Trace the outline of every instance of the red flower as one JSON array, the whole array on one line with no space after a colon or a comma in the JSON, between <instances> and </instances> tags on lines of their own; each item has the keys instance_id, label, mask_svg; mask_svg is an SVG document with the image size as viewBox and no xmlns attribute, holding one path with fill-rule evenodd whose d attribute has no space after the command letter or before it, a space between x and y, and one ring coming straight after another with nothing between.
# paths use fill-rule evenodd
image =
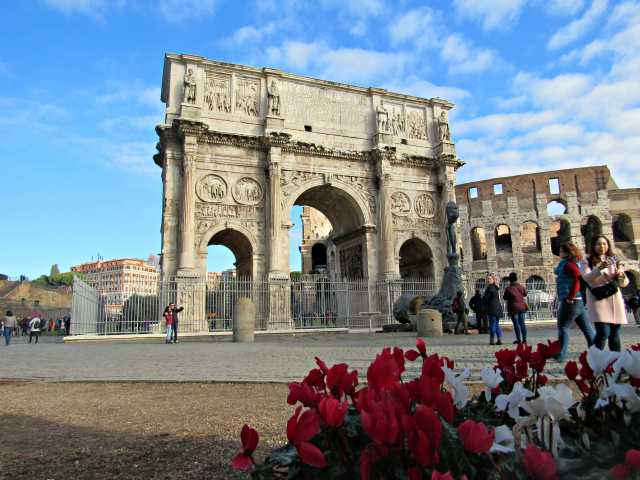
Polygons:
<instances>
[{"instance_id":1,"label":"red flower","mask_svg":"<svg viewBox=\"0 0 640 480\"><path fill-rule=\"evenodd\" d=\"M403 474L410 480L422 480L423 472L424 474L424 469L420 467L414 467Z\"/></svg>"},{"instance_id":2,"label":"red flower","mask_svg":"<svg viewBox=\"0 0 640 480\"><path fill-rule=\"evenodd\" d=\"M525 453L525 457L522 459L527 471L530 475L537 475L547 480L557 480L556 471L556 465L552 455L548 452L543 452L535 445L530 442L527 446Z\"/></svg>"},{"instance_id":3,"label":"red flower","mask_svg":"<svg viewBox=\"0 0 640 480\"><path fill-rule=\"evenodd\" d=\"M628 450L625 456L625 464L618 464L614 466L610 469L610 473L618 480L626 480L630 476L633 469L640 468L640 450Z\"/></svg>"},{"instance_id":4,"label":"red flower","mask_svg":"<svg viewBox=\"0 0 640 480\"><path fill-rule=\"evenodd\" d=\"M594 372L589 365L587 358L587 351L583 351L579 358L580 364L581 364L580 373L582 379L586 380L590 380L594 379Z\"/></svg>"},{"instance_id":5,"label":"red flower","mask_svg":"<svg viewBox=\"0 0 640 480\"><path fill-rule=\"evenodd\" d=\"M454 361L449 359L448 357L442 357L441 360L441 366L443 366L444 367L446 363L446 365L449 369L453 369L455 365Z\"/></svg>"},{"instance_id":6,"label":"red flower","mask_svg":"<svg viewBox=\"0 0 640 480\"><path fill-rule=\"evenodd\" d=\"M253 465L252 453L253 454L259 441L259 436L257 432L254 428L250 428L246 423L241 430L241 439L243 451L235 457L232 464L235 469L242 469L247 473Z\"/></svg>"},{"instance_id":7,"label":"red flower","mask_svg":"<svg viewBox=\"0 0 640 480\"><path fill-rule=\"evenodd\" d=\"M287 403L290 405L294 405L299 401L306 407L317 406L318 404L325 395L324 393L318 392L311 387L304 381L301 383L295 382L288 385L290 392L287 398Z\"/></svg>"},{"instance_id":8,"label":"red flower","mask_svg":"<svg viewBox=\"0 0 640 480\"><path fill-rule=\"evenodd\" d=\"M640 343L634 346L631 346L631 349L634 351L640 351Z\"/></svg>"},{"instance_id":9,"label":"red flower","mask_svg":"<svg viewBox=\"0 0 640 480\"><path fill-rule=\"evenodd\" d=\"M539 350L531 355L531 367L534 372L542 372L546 365L546 358ZM541 345L543 344L538 344Z\"/></svg>"},{"instance_id":10,"label":"red flower","mask_svg":"<svg viewBox=\"0 0 640 480\"><path fill-rule=\"evenodd\" d=\"M473 453L487 453L493 445L493 440L495 432L495 428L488 434L486 426L482 423L477 423L470 419L462 423L458 428L463 444L467 450Z\"/></svg>"},{"instance_id":11,"label":"red flower","mask_svg":"<svg viewBox=\"0 0 640 480\"><path fill-rule=\"evenodd\" d=\"M387 398L381 401L372 403L370 411L361 410L361 419L364 430L372 439L377 445L394 445L398 438L400 431L400 426L395 414L395 409L393 403Z\"/></svg>"},{"instance_id":12,"label":"red flower","mask_svg":"<svg viewBox=\"0 0 640 480\"><path fill-rule=\"evenodd\" d=\"M378 445L371 443L362 450L360 460L360 468L362 480L368 480L371 472L371 467L373 462L388 455L388 447Z\"/></svg>"},{"instance_id":13,"label":"red flower","mask_svg":"<svg viewBox=\"0 0 640 480\"><path fill-rule=\"evenodd\" d=\"M338 399L342 397L343 392L351 396L355 393L355 389L358 384L357 370L355 370L350 373L348 371L348 365L344 363L334 365L334 366L329 369L326 380L327 386L334 397Z\"/></svg>"},{"instance_id":14,"label":"red flower","mask_svg":"<svg viewBox=\"0 0 640 480\"><path fill-rule=\"evenodd\" d=\"M569 361L566 365L564 370L566 375L567 375L568 379L572 380L576 379L579 373L579 367L578 367L576 362L574 361Z\"/></svg>"},{"instance_id":15,"label":"red flower","mask_svg":"<svg viewBox=\"0 0 640 480\"><path fill-rule=\"evenodd\" d=\"M516 361L516 373L517 381L521 381L524 377L525 378L529 376L528 371L528 365L527 361L523 360L520 360ZM521 345L523 344L518 344Z\"/></svg>"},{"instance_id":16,"label":"red flower","mask_svg":"<svg viewBox=\"0 0 640 480\"><path fill-rule=\"evenodd\" d=\"M342 425L346 413L348 409L348 403L346 399L341 403L337 399L329 397L324 397L318 407L322 419L328 428L336 428Z\"/></svg>"},{"instance_id":17,"label":"red flower","mask_svg":"<svg viewBox=\"0 0 640 480\"><path fill-rule=\"evenodd\" d=\"M418 351L414 350L407 350L405 353L405 358L411 361L415 361L419 357L426 358L426 348L423 340L419 338L417 340L417 345Z\"/></svg>"},{"instance_id":18,"label":"red flower","mask_svg":"<svg viewBox=\"0 0 640 480\"><path fill-rule=\"evenodd\" d=\"M312 369L305 379L303 379L303 383L307 383L309 385L313 387L317 390L324 390L325 386L324 383L324 376L323 372L319 369Z\"/></svg>"},{"instance_id":19,"label":"red flower","mask_svg":"<svg viewBox=\"0 0 640 480\"><path fill-rule=\"evenodd\" d=\"M313 410L307 410L297 419L303 406L299 406L296 410L295 414L288 420L286 432L289 442L295 446L301 461L315 467L323 467L328 464L319 448L307 442L317 434L321 426L321 419L319 414Z\"/></svg>"},{"instance_id":20,"label":"red flower","mask_svg":"<svg viewBox=\"0 0 640 480\"><path fill-rule=\"evenodd\" d=\"M538 344L538 351L545 359L549 359L554 357L560 352L561 348L560 342L558 340L554 341L548 340L548 345L541 344L543 343Z\"/></svg>"},{"instance_id":21,"label":"red flower","mask_svg":"<svg viewBox=\"0 0 640 480\"><path fill-rule=\"evenodd\" d=\"M410 398L419 404L423 404L432 408L443 416L449 423L453 424L454 416L453 398L449 392L441 393L441 382L436 378L432 378L428 377L423 374L419 379L405 383L406 390L409 394Z\"/></svg>"},{"instance_id":22,"label":"red flower","mask_svg":"<svg viewBox=\"0 0 640 480\"><path fill-rule=\"evenodd\" d=\"M521 343L517 345L516 350L517 356L525 362L529 362L531 360L532 350L532 346L527 345L523 343Z\"/></svg>"},{"instance_id":23,"label":"red flower","mask_svg":"<svg viewBox=\"0 0 640 480\"><path fill-rule=\"evenodd\" d=\"M410 450L414 458L421 466L426 468L439 462L438 451L442 436L442 426L438 417L434 410L424 405L419 405L414 413L413 417L407 415L403 415L402 420L402 425L408 436L407 441Z\"/></svg>"},{"instance_id":24,"label":"red flower","mask_svg":"<svg viewBox=\"0 0 640 480\"><path fill-rule=\"evenodd\" d=\"M516 358L516 351L514 350L503 349L495 352L495 356L497 360L499 367L507 366L515 364Z\"/></svg>"},{"instance_id":25,"label":"red flower","mask_svg":"<svg viewBox=\"0 0 640 480\"><path fill-rule=\"evenodd\" d=\"M454 480L450 472L446 472L445 474L442 474L435 470L434 470L432 475L431 480ZM467 479L466 475L464 475L458 480L467 480Z\"/></svg>"},{"instance_id":26,"label":"red flower","mask_svg":"<svg viewBox=\"0 0 640 480\"><path fill-rule=\"evenodd\" d=\"M314 357L318 366L320 367L320 369L325 376L328 372L328 369L325 363L317 357Z\"/></svg>"},{"instance_id":27,"label":"red flower","mask_svg":"<svg viewBox=\"0 0 640 480\"><path fill-rule=\"evenodd\" d=\"M367 372L367 379L370 386L376 390L384 388L393 388L396 381L400 379L401 372L405 372L403 351L396 346L392 355L389 347L382 350L382 354L377 355L376 359L370 366Z\"/></svg>"},{"instance_id":28,"label":"red flower","mask_svg":"<svg viewBox=\"0 0 640 480\"><path fill-rule=\"evenodd\" d=\"M444 381L445 375L438 355L437 353L430 356L424 361L422 369L422 377L428 377L432 379L436 379L440 387Z\"/></svg>"},{"instance_id":29,"label":"red flower","mask_svg":"<svg viewBox=\"0 0 640 480\"><path fill-rule=\"evenodd\" d=\"M538 378L538 386L545 386L548 381L548 377L545 375L539 375Z\"/></svg>"}]
</instances>

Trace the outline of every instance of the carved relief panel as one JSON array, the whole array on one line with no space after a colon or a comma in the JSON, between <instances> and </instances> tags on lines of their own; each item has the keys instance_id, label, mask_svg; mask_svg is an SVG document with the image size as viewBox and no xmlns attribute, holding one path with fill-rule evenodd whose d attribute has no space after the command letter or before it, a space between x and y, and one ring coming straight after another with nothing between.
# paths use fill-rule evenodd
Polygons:
<instances>
[{"instance_id":1,"label":"carved relief panel","mask_svg":"<svg viewBox=\"0 0 640 480\"><path fill-rule=\"evenodd\" d=\"M427 218L431 218L435 215L436 211L436 203L431 195L425 193L417 195L414 202L414 208L416 212L420 217Z\"/></svg>"},{"instance_id":2,"label":"carved relief panel","mask_svg":"<svg viewBox=\"0 0 640 480\"><path fill-rule=\"evenodd\" d=\"M215 75L213 72L206 72L204 90L204 101L205 111L211 111L219 113L231 113L230 76Z\"/></svg>"},{"instance_id":3,"label":"carved relief panel","mask_svg":"<svg viewBox=\"0 0 640 480\"><path fill-rule=\"evenodd\" d=\"M197 202L195 206L195 216L198 217L225 218L234 218L259 219L264 217L264 207L237 205L227 205L204 203Z\"/></svg>"},{"instance_id":4,"label":"carved relief panel","mask_svg":"<svg viewBox=\"0 0 640 480\"><path fill-rule=\"evenodd\" d=\"M244 114L250 116L260 116L260 80L237 77L236 79L235 96L235 113Z\"/></svg>"},{"instance_id":5,"label":"carved relief panel","mask_svg":"<svg viewBox=\"0 0 640 480\"><path fill-rule=\"evenodd\" d=\"M342 277L353 278L361 278L364 276L363 272L362 249L362 245L357 245L340 251L340 264Z\"/></svg>"},{"instance_id":6,"label":"carved relief panel","mask_svg":"<svg viewBox=\"0 0 640 480\"><path fill-rule=\"evenodd\" d=\"M393 215L398 216L407 216L411 209L411 202L409 198L405 193L401 192L394 192L391 196L391 210Z\"/></svg>"},{"instance_id":7,"label":"carved relief panel","mask_svg":"<svg viewBox=\"0 0 640 480\"><path fill-rule=\"evenodd\" d=\"M227 186L225 181L219 176L214 174L210 174L200 178L196 184L196 193L200 199L206 202L220 202L227 196Z\"/></svg>"},{"instance_id":8,"label":"carved relief panel","mask_svg":"<svg viewBox=\"0 0 640 480\"><path fill-rule=\"evenodd\" d=\"M253 205L258 203L261 201L263 194L263 190L260 184L255 180L248 177L238 179L232 191L233 197L237 203L248 205Z\"/></svg>"},{"instance_id":9,"label":"carved relief panel","mask_svg":"<svg viewBox=\"0 0 640 480\"><path fill-rule=\"evenodd\" d=\"M425 113L424 109L420 109L408 107L406 116L407 120L407 137L422 140L427 140L427 134Z\"/></svg>"},{"instance_id":10,"label":"carved relief panel","mask_svg":"<svg viewBox=\"0 0 640 480\"><path fill-rule=\"evenodd\" d=\"M389 118L389 131L395 136L403 136L406 131L405 119L402 105L388 103L387 106Z\"/></svg>"}]
</instances>

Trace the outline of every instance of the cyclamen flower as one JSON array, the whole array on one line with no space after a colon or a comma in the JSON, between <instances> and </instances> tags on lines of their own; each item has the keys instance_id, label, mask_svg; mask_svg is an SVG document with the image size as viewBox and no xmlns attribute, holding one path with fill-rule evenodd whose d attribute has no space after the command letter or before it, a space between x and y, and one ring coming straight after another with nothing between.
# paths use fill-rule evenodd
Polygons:
<instances>
[{"instance_id":1,"label":"cyclamen flower","mask_svg":"<svg viewBox=\"0 0 640 480\"><path fill-rule=\"evenodd\" d=\"M552 455L547 452L543 452L534 444L531 443L526 446L525 457L522 459L528 474L533 475L537 475L546 480L554 480L558 479L556 474L557 468Z\"/></svg>"},{"instance_id":2,"label":"cyclamen flower","mask_svg":"<svg viewBox=\"0 0 640 480\"><path fill-rule=\"evenodd\" d=\"M640 450L628 450L625 456L625 464L620 464L616 465L610 469L610 473L618 480L625 480L631 475L631 471L634 469L640 468Z\"/></svg>"},{"instance_id":3,"label":"cyclamen flower","mask_svg":"<svg viewBox=\"0 0 640 480\"><path fill-rule=\"evenodd\" d=\"M431 480L455 480L452 476L450 472L447 472L443 474L440 473L436 470L434 470L432 475ZM466 475L464 475L458 480L467 480L467 479Z\"/></svg>"},{"instance_id":4,"label":"cyclamen flower","mask_svg":"<svg viewBox=\"0 0 640 480\"><path fill-rule=\"evenodd\" d=\"M388 447L374 444L375 443L371 443L362 450L360 457L360 469L362 480L368 480L371 472L373 462L388 455Z\"/></svg>"},{"instance_id":5,"label":"cyclamen flower","mask_svg":"<svg viewBox=\"0 0 640 480\"><path fill-rule=\"evenodd\" d=\"M496 406L499 411L506 411L511 418L515 418L519 416L519 408L521 403L528 398L534 396L534 393L529 390L525 389L522 383L516 382L510 395L499 395L495 401Z\"/></svg>"},{"instance_id":6,"label":"cyclamen flower","mask_svg":"<svg viewBox=\"0 0 640 480\"><path fill-rule=\"evenodd\" d=\"M603 398L600 398L596 404L596 408L597 408L610 404L610 398L616 396L618 397L618 402L616 402L620 408L623 408L622 401L626 402L626 405L630 413L640 412L640 399L636 393L634 387L629 384L614 383L602 391Z\"/></svg>"},{"instance_id":7,"label":"cyclamen flower","mask_svg":"<svg viewBox=\"0 0 640 480\"><path fill-rule=\"evenodd\" d=\"M485 453L489 451L493 445L493 440L495 432L495 428L493 428L489 434L486 427L483 423L477 423L470 419L462 423L458 428L464 447L469 451L473 453Z\"/></svg>"},{"instance_id":8,"label":"cyclamen flower","mask_svg":"<svg viewBox=\"0 0 640 480\"><path fill-rule=\"evenodd\" d=\"M325 424L329 428L336 428L342 425L346 413L348 409L348 403L346 399L341 403L336 398L324 397L318 406L318 410Z\"/></svg>"},{"instance_id":9,"label":"cyclamen flower","mask_svg":"<svg viewBox=\"0 0 640 480\"><path fill-rule=\"evenodd\" d=\"M468 366L460 376L456 376L452 369L443 366L443 370L445 374L445 381L454 388L453 401L456 408L460 410L467 404L469 392L469 388L462 383L469 377L470 373Z\"/></svg>"},{"instance_id":10,"label":"cyclamen flower","mask_svg":"<svg viewBox=\"0 0 640 480\"><path fill-rule=\"evenodd\" d=\"M417 340L417 347L418 351L414 350L407 350L405 353L405 358L411 361L415 361L418 357L422 357L423 359L427 358L426 352L426 348L423 340L419 338Z\"/></svg>"},{"instance_id":11,"label":"cyclamen flower","mask_svg":"<svg viewBox=\"0 0 640 480\"><path fill-rule=\"evenodd\" d=\"M498 451L499 452L507 453L511 452L515 450L515 441L513 432L505 425L500 426L495 428L494 443L490 450L492 452Z\"/></svg>"},{"instance_id":12,"label":"cyclamen flower","mask_svg":"<svg viewBox=\"0 0 640 480\"><path fill-rule=\"evenodd\" d=\"M481 377L486 384L488 388L485 392L485 395L487 402L491 401L492 390L498 387L503 380L501 375L502 371L499 369L495 370L495 371L489 368L486 368L481 371Z\"/></svg>"},{"instance_id":13,"label":"cyclamen flower","mask_svg":"<svg viewBox=\"0 0 640 480\"><path fill-rule=\"evenodd\" d=\"M537 390L541 398L545 400L545 409L547 413L555 423L562 419L569 419L568 409L575 404L572 390L564 384L559 384L556 390L551 387L542 387Z\"/></svg>"},{"instance_id":14,"label":"cyclamen flower","mask_svg":"<svg viewBox=\"0 0 640 480\"><path fill-rule=\"evenodd\" d=\"M640 351L636 351L632 352L625 350L620 356L614 365L614 370L619 373L622 368L632 377L636 379L640 379Z\"/></svg>"},{"instance_id":15,"label":"cyclamen flower","mask_svg":"<svg viewBox=\"0 0 640 480\"><path fill-rule=\"evenodd\" d=\"M378 354L375 361L371 364L367 372L367 379L370 386L376 390L393 388L395 383L400 379L400 375L405 371L403 350L395 346L393 355L390 348L383 349L382 354Z\"/></svg>"},{"instance_id":16,"label":"cyclamen flower","mask_svg":"<svg viewBox=\"0 0 640 480\"><path fill-rule=\"evenodd\" d=\"M250 470L253 464L253 460L252 456L259 442L259 436L257 432L254 428L250 428L246 423L241 430L241 439L243 452L237 455L232 462L232 466L237 469L243 469L246 473Z\"/></svg>"},{"instance_id":17,"label":"cyclamen flower","mask_svg":"<svg viewBox=\"0 0 640 480\"><path fill-rule=\"evenodd\" d=\"M323 467L328 465L322 453L319 448L307 442L317 434L321 426L321 417L315 410L306 410L298 419L302 406L298 406L294 415L288 420L286 431L289 442L294 445L302 462L317 467Z\"/></svg>"},{"instance_id":18,"label":"cyclamen flower","mask_svg":"<svg viewBox=\"0 0 640 480\"><path fill-rule=\"evenodd\" d=\"M615 352L608 350L600 350L594 345L587 350L587 362L596 375L600 375L621 355L620 352Z\"/></svg>"},{"instance_id":19,"label":"cyclamen flower","mask_svg":"<svg viewBox=\"0 0 640 480\"><path fill-rule=\"evenodd\" d=\"M579 367L578 367L576 362L574 361L569 361L566 365L564 370L566 375L569 380L575 380L577 377L579 373Z\"/></svg>"}]
</instances>

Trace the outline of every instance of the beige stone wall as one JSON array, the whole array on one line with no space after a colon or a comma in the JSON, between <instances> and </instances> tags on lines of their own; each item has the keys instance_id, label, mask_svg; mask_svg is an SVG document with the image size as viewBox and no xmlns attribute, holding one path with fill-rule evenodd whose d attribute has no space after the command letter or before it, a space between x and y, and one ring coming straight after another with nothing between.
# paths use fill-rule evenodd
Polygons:
<instances>
[{"instance_id":1,"label":"beige stone wall","mask_svg":"<svg viewBox=\"0 0 640 480\"><path fill-rule=\"evenodd\" d=\"M626 269L633 273L635 281L640 285L640 274L638 258L638 246L640 242L640 189L619 189L611 177L606 165L497 178L457 185L456 198L460 211L461 245L464 257L463 264L466 275L474 281L483 278L490 272L502 279L514 270L523 282L531 276L540 276L548 283L555 283L553 269L560 259L554 254L561 243L571 241L586 253L587 240L594 232L599 231L609 237L614 243L616 253L620 254ZM554 200L566 206L566 213L549 216L546 207ZM553 190L555 178L561 191ZM496 185L502 185L502 193L496 193Z\"/></svg>"}]
</instances>

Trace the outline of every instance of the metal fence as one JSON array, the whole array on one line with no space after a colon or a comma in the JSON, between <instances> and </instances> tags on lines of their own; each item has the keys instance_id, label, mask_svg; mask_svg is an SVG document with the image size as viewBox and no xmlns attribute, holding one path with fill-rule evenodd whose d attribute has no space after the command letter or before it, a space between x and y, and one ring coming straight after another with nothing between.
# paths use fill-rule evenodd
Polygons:
<instances>
[{"instance_id":1,"label":"metal fence","mask_svg":"<svg viewBox=\"0 0 640 480\"><path fill-rule=\"evenodd\" d=\"M345 279L336 281L325 275L308 275L295 280L285 276L264 278L236 277L207 281L199 277L182 278L150 284L129 282L117 290L97 290L78 278L74 277L72 309L72 335L91 334L105 335L162 333L167 331L162 312L171 303L182 309L178 314L178 332L223 332L232 330L233 308L239 298L246 297L252 300L256 309L255 328L259 331L270 331L346 328L352 331L378 330L384 325L396 322L392 315L394 302L403 294L421 295L425 298L436 294L439 288L433 281L423 278L407 278L387 280L365 279ZM528 299L531 310L528 316L531 321L554 318L556 308L555 295L544 290L535 290ZM470 298L475 289L468 285L466 299Z\"/></svg>"}]
</instances>

